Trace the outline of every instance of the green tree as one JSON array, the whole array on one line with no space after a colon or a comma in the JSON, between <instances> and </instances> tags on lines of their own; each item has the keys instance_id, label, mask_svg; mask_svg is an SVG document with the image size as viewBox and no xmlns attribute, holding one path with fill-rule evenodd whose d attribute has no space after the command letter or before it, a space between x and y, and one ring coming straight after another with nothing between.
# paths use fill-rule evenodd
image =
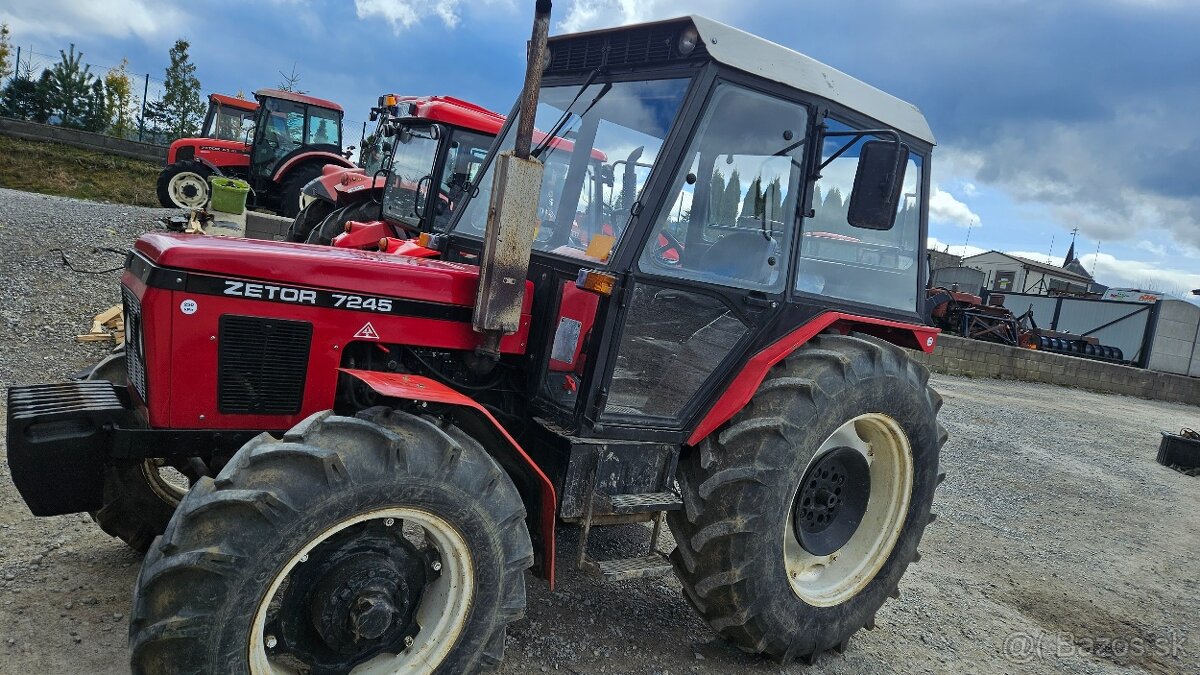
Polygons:
<instances>
[{"instance_id":1,"label":"green tree","mask_svg":"<svg viewBox=\"0 0 1200 675\"><path fill-rule=\"evenodd\" d=\"M147 117L161 123L161 128L171 140L198 134L206 109L200 100L200 82L195 75L196 67L190 60L188 51L191 44L186 40L178 39L170 51L170 64L166 69L164 83L164 93L162 99L152 105L152 114Z\"/></svg>"},{"instance_id":2,"label":"green tree","mask_svg":"<svg viewBox=\"0 0 1200 675\"><path fill-rule=\"evenodd\" d=\"M742 202L740 213L740 218L758 218L761 214L762 193L761 184L761 177L756 177L750 186Z\"/></svg>"},{"instance_id":3,"label":"green tree","mask_svg":"<svg viewBox=\"0 0 1200 675\"><path fill-rule=\"evenodd\" d=\"M133 132L137 105L136 99L133 93L132 81L127 71L128 59L122 59L121 64L116 68L112 69L105 75L104 86L107 98L107 116L110 134L121 137L127 137Z\"/></svg>"},{"instance_id":4,"label":"green tree","mask_svg":"<svg viewBox=\"0 0 1200 675\"><path fill-rule=\"evenodd\" d=\"M109 127L109 112L103 82L96 78L92 83L89 93L83 102L80 120L80 126L85 130L97 133L103 133Z\"/></svg>"},{"instance_id":5,"label":"green tree","mask_svg":"<svg viewBox=\"0 0 1200 675\"><path fill-rule=\"evenodd\" d=\"M53 78L50 70L45 68L36 84L32 101L33 107L30 119L43 124L48 123L54 113L53 104L54 87Z\"/></svg>"},{"instance_id":6,"label":"green tree","mask_svg":"<svg viewBox=\"0 0 1200 675\"><path fill-rule=\"evenodd\" d=\"M767 187L764 191L763 199L766 217L770 220L785 222L783 217L781 183L781 179L777 176Z\"/></svg>"},{"instance_id":7,"label":"green tree","mask_svg":"<svg viewBox=\"0 0 1200 675\"><path fill-rule=\"evenodd\" d=\"M722 224L735 225L738 211L738 207L741 200L741 181L739 172L735 169L731 175L724 192L722 200L717 222Z\"/></svg>"},{"instance_id":8,"label":"green tree","mask_svg":"<svg viewBox=\"0 0 1200 675\"><path fill-rule=\"evenodd\" d=\"M722 202L724 198L726 182L723 175L719 169L715 169L711 178L708 200L709 207L707 217L709 223L716 222L719 216Z\"/></svg>"},{"instance_id":9,"label":"green tree","mask_svg":"<svg viewBox=\"0 0 1200 675\"><path fill-rule=\"evenodd\" d=\"M301 78L300 74L296 72L296 65L294 61L290 75L282 72L284 71L278 71L282 78L281 82L278 86L279 90L301 94L308 93L300 89L299 85Z\"/></svg>"},{"instance_id":10,"label":"green tree","mask_svg":"<svg viewBox=\"0 0 1200 675\"><path fill-rule=\"evenodd\" d=\"M0 25L0 80L14 73L16 69L14 64L10 63L10 59L12 54L12 49L10 39L10 32L8 24L4 23Z\"/></svg>"},{"instance_id":11,"label":"green tree","mask_svg":"<svg viewBox=\"0 0 1200 675\"><path fill-rule=\"evenodd\" d=\"M48 107L52 116L57 116L60 126L74 128L84 128L84 118L88 111L92 85L95 79L90 70L90 66L82 62L83 52L76 53L73 43L67 52L60 51L60 60L49 69L50 76L46 93Z\"/></svg>"},{"instance_id":12,"label":"green tree","mask_svg":"<svg viewBox=\"0 0 1200 675\"><path fill-rule=\"evenodd\" d=\"M35 119L39 110L43 107L39 101L39 88L37 82L26 75L18 74L12 78L0 93L0 114L16 118L28 120Z\"/></svg>"}]
</instances>

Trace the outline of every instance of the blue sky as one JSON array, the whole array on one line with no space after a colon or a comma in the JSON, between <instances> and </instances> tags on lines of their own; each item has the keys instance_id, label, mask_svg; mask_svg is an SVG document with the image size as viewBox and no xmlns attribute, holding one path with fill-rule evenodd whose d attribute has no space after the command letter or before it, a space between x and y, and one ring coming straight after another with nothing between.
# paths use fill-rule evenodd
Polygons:
<instances>
[{"instance_id":1,"label":"blue sky","mask_svg":"<svg viewBox=\"0 0 1200 675\"><path fill-rule=\"evenodd\" d=\"M1101 283L1183 292L1200 287L1200 132L1194 121L1200 101L1200 3L1191 0L770 0L557 0L552 32L618 25L694 12L704 14L801 51L920 106L940 140L934 159L936 191L931 202L931 244L961 250L969 235L969 251L993 249L1061 262L1074 228L1078 228L1077 253ZM455 94L506 111L518 90L533 2L510 0L286 0L178 2L167 0L5 0L0 19L11 26L14 44L49 55L73 41L91 64L112 65L128 57L131 71L161 78L169 46L177 36L189 38L204 90L232 93L277 85L294 64L303 90L342 102L350 120L359 121L380 92Z\"/></svg>"}]
</instances>

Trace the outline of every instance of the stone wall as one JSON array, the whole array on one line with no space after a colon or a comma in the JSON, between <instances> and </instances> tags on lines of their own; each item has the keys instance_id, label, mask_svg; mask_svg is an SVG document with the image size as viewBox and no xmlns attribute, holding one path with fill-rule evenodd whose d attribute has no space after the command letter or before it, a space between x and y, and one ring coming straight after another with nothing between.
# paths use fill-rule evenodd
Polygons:
<instances>
[{"instance_id":1,"label":"stone wall","mask_svg":"<svg viewBox=\"0 0 1200 675\"><path fill-rule=\"evenodd\" d=\"M167 156L167 147L88 132L4 117L0 117L0 134L21 139L56 142L71 146L157 163L164 163Z\"/></svg>"},{"instance_id":2,"label":"stone wall","mask_svg":"<svg viewBox=\"0 0 1200 675\"><path fill-rule=\"evenodd\" d=\"M1033 381L1081 388L1100 392L1121 394L1148 399L1178 402L1200 405L1200 379L1113 364L1100 361L1014 347L942 334L938 336L937 348L933 354L914 352L914 357L935 372L952 375Z\"/></svg>"}]
</instances>

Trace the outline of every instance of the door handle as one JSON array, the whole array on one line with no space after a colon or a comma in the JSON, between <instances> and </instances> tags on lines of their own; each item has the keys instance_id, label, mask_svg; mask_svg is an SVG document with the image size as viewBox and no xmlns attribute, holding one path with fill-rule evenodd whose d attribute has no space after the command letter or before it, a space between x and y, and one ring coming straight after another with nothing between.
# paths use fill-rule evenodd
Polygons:
<instances>
[{"instance_id":1,"label":"door handle","mask_svg":"<svg viewBox=\"0 0 1200 675\"><path fill-rule=\"evenodd\" d=\"M766 294L759 292L751 292L743 297L743 301L749 306L762 309L773 309L778 306L778 302L766 296Z\"/></svg>"}]
</instances>

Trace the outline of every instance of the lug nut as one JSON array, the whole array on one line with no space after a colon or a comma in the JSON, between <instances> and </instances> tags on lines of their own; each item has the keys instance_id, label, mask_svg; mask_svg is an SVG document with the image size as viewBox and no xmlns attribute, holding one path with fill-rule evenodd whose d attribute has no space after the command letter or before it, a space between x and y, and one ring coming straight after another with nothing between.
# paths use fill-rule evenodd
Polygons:
<instances>
[{"instance_id":1,"label":"lug nut","mask_svg":"<svg viewBox=\"0 0 1200 675\"><path fill-rule=\"evenodd\" d=\"M277 641L276 637L272 635L268 635L265 639L265 644L268 649L273 649L277 646Z\"/></svg>"},{"instance_id":2,"label":"lug nut","mask_svg":"<svg viewBox=\"0 0 1200 675\"><path fill-rule=\"evenodd\" d=\"M300 556L299 561L300 563L304 563L308 561L309 557L308 554L304 554Z\"/></svg>"},{"instance_id":3,"label":"lug nut","mask_svg":"<svg viewBox=\"0 0 1200 675\"><path fill-rule=\"evenodd\" d=\"M414 642L414 638L411 636L406 636L404 639L404 643L406 647L410 647L412 646Z\"/></svg>"},{"instance_id":4,"label":"lug nut","mask_svg":"<svg viewBox=\"0 0 1200 675\"><path fill-rule=\"evenodd\" d=\"M436 560L431 563L432 570L436 572L441 570L442 566L441 562Z\"/></svg>"},{"instance_id":5,"label":"lug nut","mask_svg":"<svg viewBox=\"0 0 1200 675\"><path fill-rule=\"evenodd\" d=\"M390 527L394 525L394 521L395 522L393 518L386 518L384 522L385 527Z\"/></svg>"}]
</instances>

